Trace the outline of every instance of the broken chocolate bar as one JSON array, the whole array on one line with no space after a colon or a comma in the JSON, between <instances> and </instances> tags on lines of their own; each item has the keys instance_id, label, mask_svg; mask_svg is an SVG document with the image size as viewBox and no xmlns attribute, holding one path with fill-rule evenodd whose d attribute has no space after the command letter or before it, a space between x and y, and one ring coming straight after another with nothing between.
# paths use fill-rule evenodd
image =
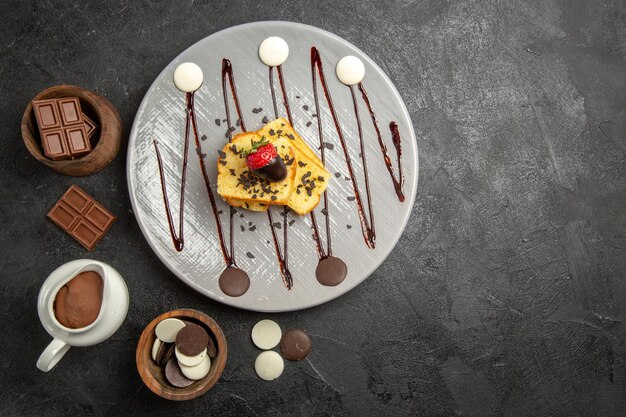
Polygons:
<instances>
[{"instance_id":1,"label":"broken chocolate bar","mask_svg":"<svg viewBox=\"0 0 626 417\"><path fill-rule=\"evenodd\" d=\"M93 250L96 245L108 231L116 218L113 214L96 201L78 186L72 185L64 194L48 213L47 217L75 239L89 251Z\"/></svg>"}]
</instances>

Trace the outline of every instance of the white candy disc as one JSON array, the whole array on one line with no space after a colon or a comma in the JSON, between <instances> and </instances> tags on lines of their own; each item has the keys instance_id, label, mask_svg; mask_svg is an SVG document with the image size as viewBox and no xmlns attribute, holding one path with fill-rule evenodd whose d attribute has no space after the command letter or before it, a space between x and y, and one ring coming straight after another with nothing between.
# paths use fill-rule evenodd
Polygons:
<instances>
[{"instance_id":1,"label":"white candy disc","mask_svg":"<svg viewBox=\"0 0 626 417\"><path fill-rule=\"evenodd\" d=\"M175 349L175 354L178 361L181 366L193 367L199 364L207 354L207 350L205 347L204 351L197 355L192 357L184 355L179 350L177 346Z\"/></svg>"},{"instance_id":2,"label":"white candy disc","mask_svg":"<svg viewBox=\"0 0 626 417\"><path fill-rule=\"evenodd\" d=\"M260 44L259 51L259 56L263 63L271 67L279 66L285 62L289 54L289 48L285 40L279 37L269 37Z\"/></svg>"},{"instance_id":3,"label":"white candy disc","mask_svg":"<svg viewBox=\"0 0 626 417\"><path fill-rule=\"evenodd\" d=\"M199 380L205 377L209 373L211 366L211 361L208 355L205 355L200 362L200 363L192 367L186 366L179 362L180 369L185 377L192 380Z\"/></svg>"},{"instance_id":4,"label":"white candy disc","mask_svg":"<svg viewBox=\"0 0 626 417\"><path fill-rule=\"evenodd\" d=\"M271 381L279 377L282 373L284 369L284 362L281 356L276 351L265 351L259 354L255 362L255 371L260 378L267 381Z\"/></svg>"},{"instance_id":5,"label":"white candy disc","mask_svg":"<svg viewBox=\"0 0 626 417\"><path fill-rule=\"evenodd\" d=\"M156 357L159 349L162 343L162 341L157 337L154 342L152 347L151 354L152 359L156 362Z\"/></svg>"},{"instance_id":6,"label":"white candy disc","mask_svg":"<svg viewBox=\"0 0 626 417\"><path fill-rule=\"evenodd\" d=\"M163 342L170 343L174 342L179 331L186 326L184 322L178 319L168 318L158 323L155 329L155 333L157 337Z\"/></svg>"},{"instance_id":7,"label":"white candy disc","mask_svg":"<svg viewBox=\"0 0 626 417\"><path fill-rule=\"evenodd\" d=\"M365 74L365 70L363 62L358 58L354 56L344 56L338 63L336 67L336 72L337 76L341 82L349 86L357 84L363 80Z\"/></svg>"},{"instance_id":8,"label":"white candy disc","mask_svg":"<svg viewBox=\"0 0 626 417\"><path fill-rule=\"evenodd\" d=\"M253 327L251 336L255 345L261 349L265 350L274 348L280 342L282 335L280 327L277 323L271 320L261 320Z\"/></svg>"},{"instance_id":9,"label":"white candy disc","mask_svg":"<svg viewBox=\"0 0 626 417\"><path fill-rule=\"evenodd\" d=\"M182 63L175 69L173 79L176 87L183 92L193 92L199 89L203 82L203 74L201 69L196 63Z\"/></svg>"}]
</instances>

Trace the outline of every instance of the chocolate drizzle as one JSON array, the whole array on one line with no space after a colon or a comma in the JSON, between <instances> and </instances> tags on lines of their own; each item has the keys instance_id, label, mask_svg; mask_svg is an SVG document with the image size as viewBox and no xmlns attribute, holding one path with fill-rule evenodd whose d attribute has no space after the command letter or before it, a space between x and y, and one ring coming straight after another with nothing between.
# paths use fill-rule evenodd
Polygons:
<instances>
[{"instance_id":1,"label":"chocolate drizzle","mask_svg":"<svg viewBox=\"0 0 626 417\"><path fill-rule=\"evenodd\" d=\"M358 87L370 114L371 119L375 129L380 147L384 160L385 164L393 182L394 188L400 202L404 202L405 196L403 191L404 177L401 158L402 154L401 139L397 124L393 121L389 123L389 126L392 137L392 141L397 154L397 165L399 176L395 175L394 169L385 144L382 138L381 132L374 112L370 101L362 82L358 82ZM362 138L361 127L357 109L356 98L354 94L353 87L350 87L355 108L360 137ZM364 154L362 149L362 156Z\"/></svg>"},{"instance_id":2,"label":"chocolate drizzle","mask_svg":"<svg viewBox=\"0 0 626 417\"><path fill-rule=\"evenodd\" d=\"M181 178L179 210L179 226L178 235L175 229L174 222L167 192L166 182L164 172L163 164L157 140L153 140L157 158L163 197L170 233L176 251L181 252L184 246L184 208L185 190L188 159L189 137L191 114L193 110L193 103L194 93L186 93L186 119L184 141L183 162Z\"/></svg>"},{"instance_id":3,"label":"chocolate drizzle","mask_svg":"<svg viewBox=\"0 0 626 417\"><path fill-rule=\"evenodd\" d=\"M236 267L234 248L234 243L232 227L230 231L230 244L228 249L226 248L221 221L215 198L204 160L205 155L202 151L202 149L198 134L194 108L193 107L193 96L192 98L192 107L190 113L194 134L196 149L203 177L216 223L220 247L227 267L227 269Z\"/></svg>"},{"instance_id":4,"label":"chocolate drizzle","mask_svg":"<svg viewBox=\"0 0 626 417\"><path fill-rule=\"evenodd\" d=\"M287 207L284 208L283 217L283 227L284 233L283 237L284 243L284 254L281 249L273 219L271 208L268 206L267 214L276 252L282 280L289 291L293 285L293 278L289 269L288 265L287 244L288 240ZM233 76L232 65L228 59L224 58L222 61L222 84L228 131L229 142L232 141L232 127L228 99L226 92L227 86L226 78L228 77L231 92L240 123L241 131L246 131L244 119L241 110L237 93L235 81ZM231 238L233 226L232 217L233 209L231 205ZM272 75L271 68L270 75Z\"/></svg>"},{"instance_id":5,"label":"chocolate drizzle","mask_svg":"<svg viewBox=\"0 0 626 417\"><path fill-rule=\"evenodd\" d=\"M322 246L317 220L314 211L310 211L313 233L313 238L315 242L319 261L316 271L316 277L321 284L327 286L336 286L344 280L347 274L347 265L339 258L332 256L332 246L329 217L327 192L323 192L324 202L324 210L321 211L325 215L327 246L327 253ZM283 76L282 67L278 65L277 70L283 99L283 103L290 123L293 127L293 122ZM275 118L279 118L278 109L273 80L273 67L269 68L269 80ZM321 147L321 159L325 165L324 147ZM286 222L287 212L285 209L284 216Z\"/></svg>"},{"instance_id":6,"label":"chocolate drizzle","mask_svg":"<svg viewBox=\"0 0 626 417\"><path fill-rule=\"evenodd\" d=\"M204 160L205 155L202 150L197 127L194 106L194 93L186 93L186 119L184 151L181 185L180 216L179 230L180 236L177 236L174 227L166 189L163 166L157 140L154 142L160 174L163 195L170 231L176 250L180 252L184 247L183 230L184 198L188 158L189 136L190 125L193 130L196 148L203 177L216 223L220 247L227 267L218 280L220 287L226 295L235 297L243 295L249 287L249 277L245 272L237 267L234 254L234 243L232 225L233 210L231 208L230 248L227 249L224 240L222 226L219 214Z\"/></svg>"},{"instance_id":7,"label":"chocolate drizzle","mask_svg":"<svg viewBox=\"0 0 626 417\"><path fill-rule=\"evenodd\" d=\"M345 139L342 131L324 75L322 60L316 47L311 47L311 63L312 79L318 126L318 132L320 140L320 147L323 163L324 161L324 150L325 146L322 129L321 114L317 89L317 84L316 67L323 90L324 95L332 117L343 151L352 185L355 199L357 203L358 214L364 239L367 246L371 249L375 249L375 231L366 217L359 189ZM328 210L326 193L324 196L325 209ZM366 191L369 195L369 186L366 182ZM328 221L327 223L327 231L329 230Z\"/></svg>"}]
</instances>

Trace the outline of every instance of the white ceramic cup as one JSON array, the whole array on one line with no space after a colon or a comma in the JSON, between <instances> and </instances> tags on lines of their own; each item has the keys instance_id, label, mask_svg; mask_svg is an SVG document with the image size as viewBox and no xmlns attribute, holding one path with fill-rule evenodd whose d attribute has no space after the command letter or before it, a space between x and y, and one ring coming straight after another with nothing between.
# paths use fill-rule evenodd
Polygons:
<instances>
[{"instance_id":1,"label":"white ceramic cup","mask_svg":"<svg viewBox=\"0 0 626 417\"><path fill-rule=\"evenodd\" d=\"M38 307L39 317L47 332L54 338L40 356L37 362L37 367L44 372L51 370L62 358L71 346L90 346L102 342L112 335L119 327L125 318L128 308L128 292L124 281L114 269L101 262L89 260L78 260L63 265L53 272L43 284L38 297ZM79 274L88 271L93 271L100 275L103 281L103 296L100 311L95 321L87 326L75 330L62 325L56 318L54 310L54 302L57 294L64 285Z\"/></svg>"}]
</instances>

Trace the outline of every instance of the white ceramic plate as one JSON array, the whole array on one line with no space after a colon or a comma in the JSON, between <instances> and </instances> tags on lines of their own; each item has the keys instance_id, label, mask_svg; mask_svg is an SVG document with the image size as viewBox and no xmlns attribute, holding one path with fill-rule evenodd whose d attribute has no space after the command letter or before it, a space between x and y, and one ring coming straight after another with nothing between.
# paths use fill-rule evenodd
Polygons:
<instances>
[{"instance_id":1,"label":"white ceramic plate","mask_svg":"<svg viewBox=\"0 0 626 417\"><path fill-rule=\"evenodd\" d=\"M333 34L311 26L287 22L257 22L229 28L209 36L191 46L165 67L149 89L138 110L129 139L127 166L128 187L135 215L145 237L162 262L178 277L193 288L215 300L243 309L271 312L303 309L332 300L358 285L380 265L394 247L403 232L414 202L418 176L418 155L415 136L408 112L400 96L380 67L353 45ZM252 279L247 293L237 298L227 297L219 290L218 279L225 266L218 242L215 223L192 140L190 147L185 214L185 249L179 254L173 247L167 224L159 178L157 162L152 140L158 138L168 181L168 190L177 224L185 113L185 97L173 86L172 77L177 64L195 61L204 71L204 84L196 94L195 104L200 135L206 135L208 139L202 142L211 179L215 187L217 152L227 141L225 123L216 124L215 119L225 119L221 82L221 58L231 59L247 130L261 128L263 116L273 119L273 109L269 87L268 68L257 58L260 41L270 36L281 36L290 46L290 55L283 68L295 128L313 148L318 142L310 67L310 48L315 45L321 53L327 80L363 193L362 169L359 158L358 135L349 88L339 82L335 74L335 64L345 55L355 55L364 62L366 70L364 83L379 121L391 157L395 162L395 153L387 126L391 120L397 121L402 139L406 202L399 202L386 169L367 109L358 94L366 147L377 230L377 247L373 250L367 248L362 236L355 202L346 199L353 194L351 182L344 179L347 168L328 108L320 90L321 119L326 141L334 144L334 150L327 152L327 169L332 173L341 172L341 178L334 177L328 186L334 255L343 259L349 268L346 280L336 287L323 287L314 276L318 260L311 234L310 217L290 215L296 222L289 228L289 261L295 287L288 292L281 279L266 214L238 211L235 224L236 257L238 264ZM214 188L225 230L228 226L228 207L219 197ZM275 221L280 218L278 209L274 209ZM257 227L255 231L249 231L250 222ZM318 219L323 226L323 217L320 213Z\"/></svg>"}]
</instances>

